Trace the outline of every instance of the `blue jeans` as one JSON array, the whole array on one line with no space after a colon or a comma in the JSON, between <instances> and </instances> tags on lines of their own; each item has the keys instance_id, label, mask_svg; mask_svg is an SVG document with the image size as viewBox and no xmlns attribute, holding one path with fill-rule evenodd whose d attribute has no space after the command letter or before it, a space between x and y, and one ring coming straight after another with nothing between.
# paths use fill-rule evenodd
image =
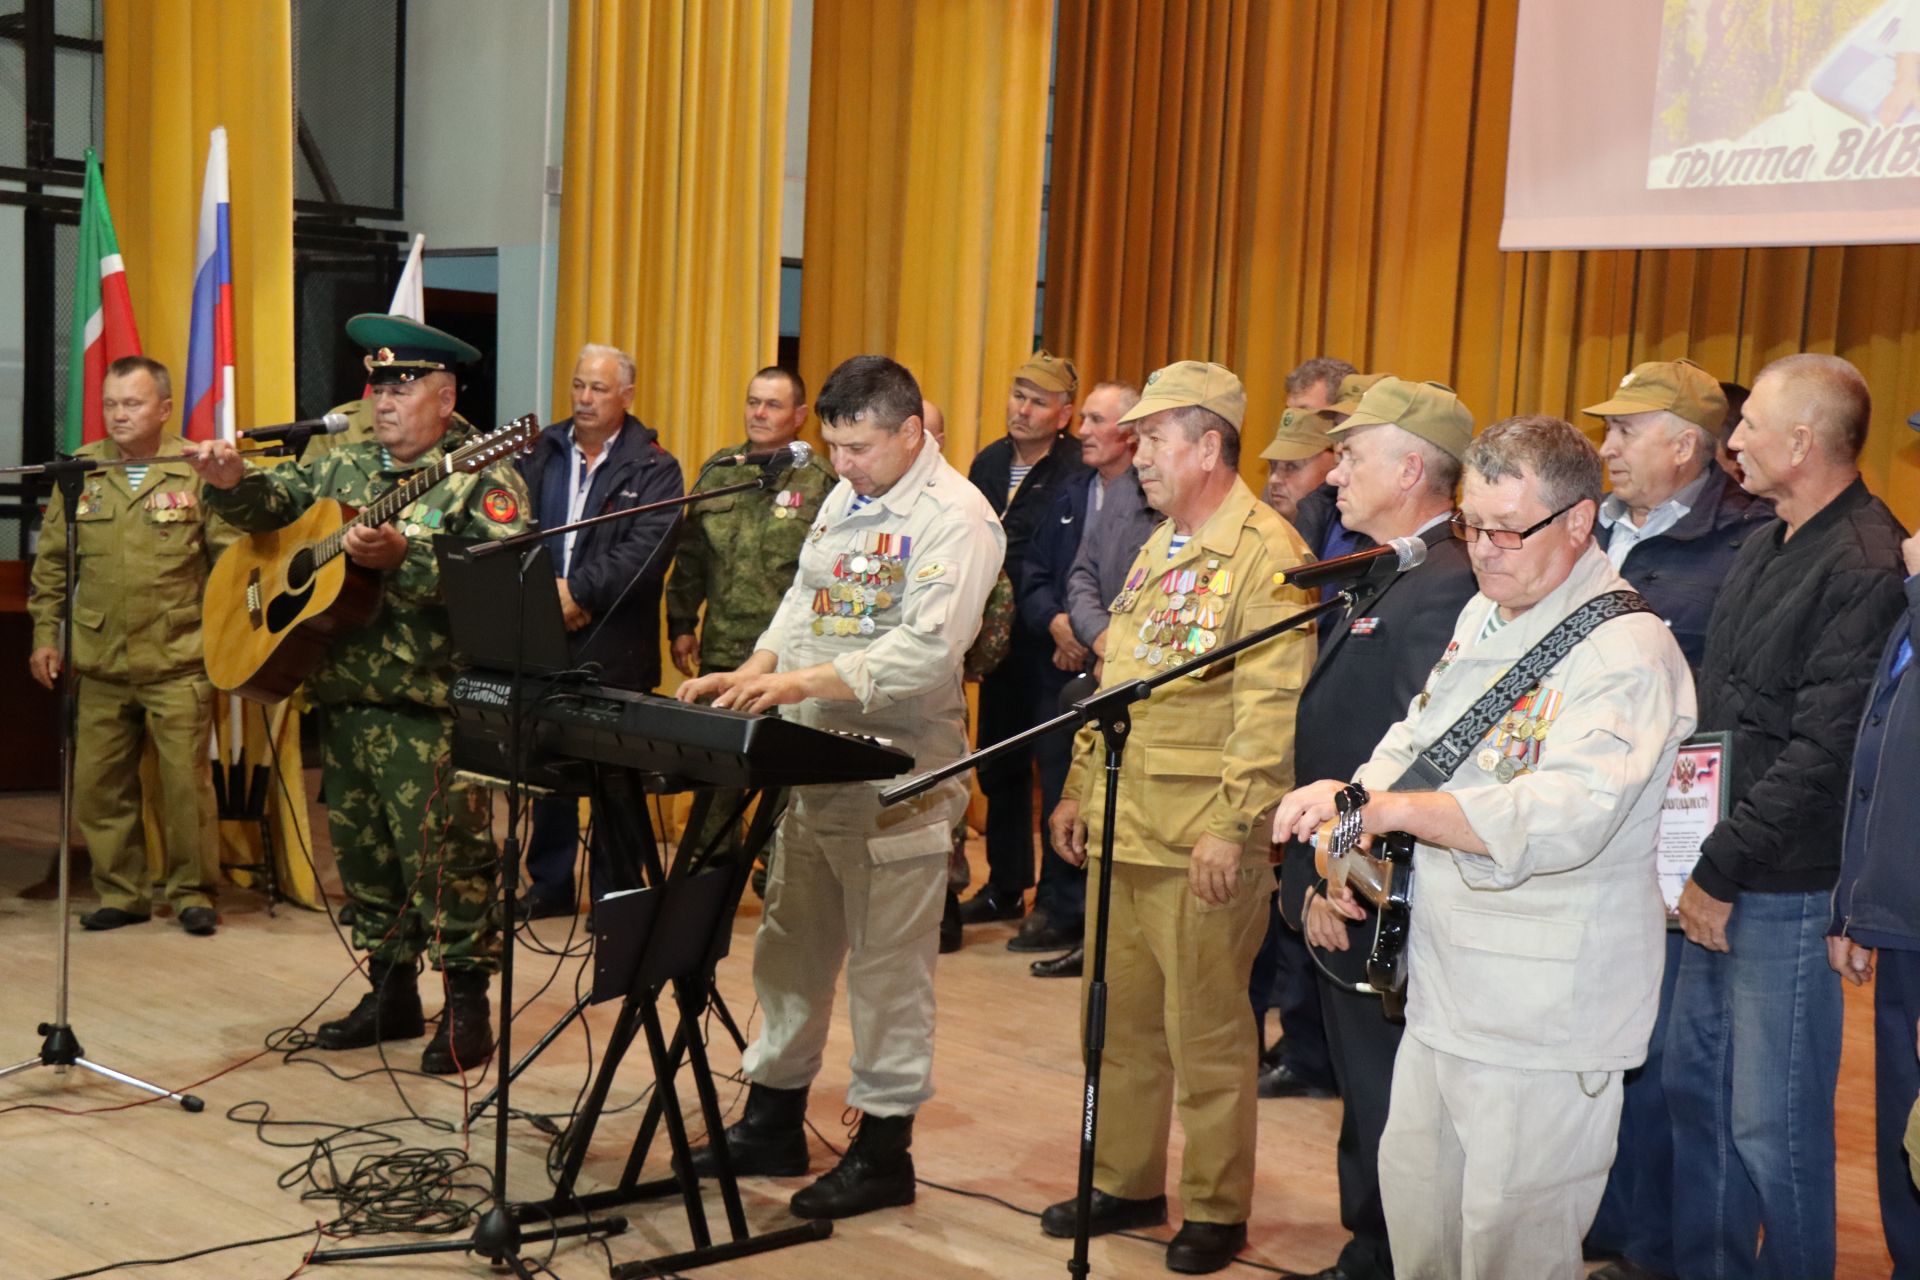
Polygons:
<instances>
[{"instance_id":1,"label":"blue jeans","mask_svg":"<svg viewBox=\"0 0 1920 1280\"><path fill-rule=\"evenodd\" d=\"M1672 1208L1674 1168L1674 1146L1663 1076L1666 1038L1685 936L1673 929L1666 937L1666 963L1661 984L1657 1016L1644 1065L1624 1073L1622 1116L1615 1159L1597 1216L1587 1235L1588 1248L1619 1255L1648 1270L1664 1275L1675 1275Z\"/></svg>"},{"instance_id":2,"label":"blue jeans","mask_svg":"<svg viewBox=\"0 0 1920 1280\"><path fill-rule=\"evenodd\" d=\"M1744 893L1735 904L1727 930L1729 953L1684 943L1668 1031L1663 1079L1674 1128L1674 1271L1690 1280L1792 1280L1833 1275L1835 1264L1834 1098L1841 1052L1842 1002L1840 979L1827 965L1825 939L1831 896L1821 893Z\"/></svg>"}]
</instances>

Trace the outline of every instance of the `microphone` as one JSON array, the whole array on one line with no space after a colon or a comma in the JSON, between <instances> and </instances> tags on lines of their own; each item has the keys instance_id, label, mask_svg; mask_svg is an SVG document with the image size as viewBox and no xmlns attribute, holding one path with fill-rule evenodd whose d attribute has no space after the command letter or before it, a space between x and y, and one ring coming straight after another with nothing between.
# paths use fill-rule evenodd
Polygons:
<instances>
[{"instance_id":1,"label":"microphone","mask_svg":"<svg viewBox=\"0 0 1920 1280\"><path fill-rule=\"evenodd\" d=\"M811 460L813 449L807 442L797 440L779 448L726 456L715 460L713 466L768 466L775 463L787 463L790 458L790 466L803 467Z\"/></svg>"},{"instance_id":2,"label":"microphone","mask_svg":"<svg viewBox=\"0 0 1920 1280\"><path fill-rule=\"evenodd\" d=\"M1427 545L1421 538L1409 536L1394 539L1368 550L1304 565L1272 576L1275 586L1313 587L1328 583L1369 577L1383 569L1398 573L1422 564L1427 556Z\"/></svg>"},{"instance_id":3,"label":"microphone","mask_svg":"<svg viewBox=\"0 0 1920 1280\"><path fill-rule=\"evenodd\" d=\"M241 438L262 441L279 441L295 435L334 435L346 432L351 422L346 414L335 412L316 418L250 429L238 433Z\"/></svg>"}]
</instances>

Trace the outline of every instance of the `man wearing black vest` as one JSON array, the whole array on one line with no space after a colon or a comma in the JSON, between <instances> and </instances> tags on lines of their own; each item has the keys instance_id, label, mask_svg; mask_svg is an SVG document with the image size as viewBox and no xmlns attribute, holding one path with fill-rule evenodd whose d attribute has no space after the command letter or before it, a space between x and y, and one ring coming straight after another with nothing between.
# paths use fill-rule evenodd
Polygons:
<instances>
[{"instance_id":1,"label":"man wearing black vest","mask_svg":"<svg viewBox=\"0 0 1920 1280\"><path fill-rule=\"evenodd\" d=\"M1419 537L1428 547L1425 563L1405 573L1375 576L1356 585L1354 607L1325 625L1317 658L1298 705L1296 737L1297 777L1349 778L1365 762L1388 729L1404 717L1452 634L1458 613L1477 590L1466 546L1454 537L1448 523L1474 419L1452 392L1438 385L1383 378L1366 394L1351 416L1329 433L1340 460L1332 472L1342 525L1380 544L1399 537ZM1404 1023L1386 1018L1379 997L1346 989L1320 974L1317 979L1329 1053L1344 1104L1337 1154L1342 1225L1353 1234L1334 1264L1312 1280L1393 1280L1377 1165L1395 1058ZM1280 897L1287 922L1298 930L1316 878L1312 850L1296 843L1288 845ZM1339 920L1324 898L1314 893L1307 909L1313 934L1335 949L1363 953L1370 935Z\"/></svg>"},{"instance_id":2,"label":"man wearing black vest","mask_svg":"<svg viewBox=\"0 0 1920 1280\"><path fill-rule=\"evenodd\" d=\"M1006 408L1007 434L979 451L968 474L1000 518L1006 537L1005 570L1017 597L1024 587L1023 564L1030 542L1063 486L1085 484L1091 472L1082 459L1080 441L1067 432L1078 393L1077 373L1071 361L1040 350L1014 372ZM978 782L987 802L985 842L989 873L987 883L959 908L963 924L1021 919L1025 892L1036 882L1033 802L1035 755L1030 747L1007 754L978 769ZM1027 729L1051 712L1046 699L1056 640L1046 631L1016 618L1007 657L981 681L976 744L983 748Z\"/></svg>"}]
</instances>

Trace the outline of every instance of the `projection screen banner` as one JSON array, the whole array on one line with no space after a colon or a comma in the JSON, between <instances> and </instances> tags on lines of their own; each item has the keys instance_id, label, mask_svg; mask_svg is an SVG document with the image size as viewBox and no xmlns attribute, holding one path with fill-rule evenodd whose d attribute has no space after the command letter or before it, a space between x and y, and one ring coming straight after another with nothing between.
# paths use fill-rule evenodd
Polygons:
<instances>
[{"instance_id":1,"label":"projection screen banner","mask_svg":"<svg viewBox=\"0 0 1920 1280\"><path fill-rule=\"evenodd\" d=\"M1520 0L1502 250L1848 244L1920 241L1920 0Z\"/></svg>"}]
</instances>

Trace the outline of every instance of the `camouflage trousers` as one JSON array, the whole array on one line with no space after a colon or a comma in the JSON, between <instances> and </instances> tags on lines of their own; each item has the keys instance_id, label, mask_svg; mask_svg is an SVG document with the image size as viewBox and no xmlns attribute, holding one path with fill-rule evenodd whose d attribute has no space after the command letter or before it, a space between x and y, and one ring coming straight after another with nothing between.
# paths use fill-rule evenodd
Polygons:
<instances>
[{"instance_id":1,"label":"camouflage trousers","mask_svg":"<svg viewBox=\"0 0 1920 1280\"><path fill-rule=\"evenodd\" d=\"M490 791L451 782L449 715L425 707L348 703L326 705L322 735L325 795L336 864L356 909L352 942L381 961L410 963L425 950L434 969L495 970L498 958L497 897L498 853L490 833Z\"/></svg>"}]
</instances>

